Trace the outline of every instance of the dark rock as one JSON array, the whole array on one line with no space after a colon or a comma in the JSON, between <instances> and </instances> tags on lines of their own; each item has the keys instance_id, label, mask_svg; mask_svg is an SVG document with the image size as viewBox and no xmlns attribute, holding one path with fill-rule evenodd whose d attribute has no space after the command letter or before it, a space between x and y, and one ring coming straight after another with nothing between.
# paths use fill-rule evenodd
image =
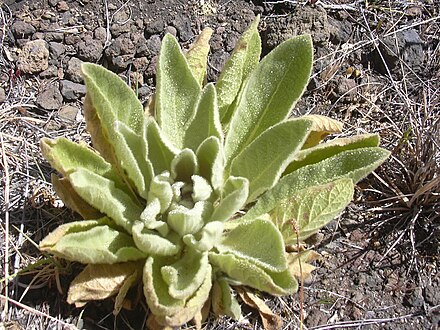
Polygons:
<instances>
[{"instance_id":1,"label":"dark rock","mask_svg":"<svg viewBox=\"0 0 440 330\"><path fill-rule=\"evenodd\" d=\"M178 35L181 41L185 42L191 39L194 35L191 28L191 22L189 18L184 16L176 16L174 21L173 22L174 27L177 29Z\"/></svg>"},{"instance_id":2,"label":"dark rock","mask_svg":"<svg viewBox=\"0 0 440 330\"><path fill-rule=\"evenodd\" d=\"M138 71L144 71L147 69L149 62L149 60L145 57L139 57L141 58L136 58L133 60L133 64L134 68Z\"/></svg>"},{"instance_id":3,"label":"dark rock","mask_svg":"<svg viewBox=\"0 0 440 330\"><path fill-rule=\"evenodd\" d=\"M416 287L413 291L406 296L406 301L409 306L416 307L422 307L424 303L422 288L418 287Z\"/></svg>"},{"instance_id":4,"label":"dark rock","mask_svg":"<svg viewBox=\"0 0 440 330\"><path fill-rule=\"evenodd\" d=\"M1 86L0 89L0 103L3 103L6 99L6 95L5 91Z\"/></svg>"},{"instance_id":5,"label":"dark rock","mask_svg":"<svg viewBox=\"0 0 440 330\"><path fill-rule=\"evenodd\" d=\"M20 20L16 20L12 25L11 28L13 35L17 38L24 38L30 36L36 32L36 29L30 24Z\"/></svg>"},{"instance_id":6,"label":"dark rock","mask_svg":"<svg viewBox=\"0 0 440 330\"><path fill-rule=\"evenodd\" d=\"M440 292L436 286L432 285L427 285L424 291L424 294L426 302L432 306L436 306L440 305Z\"/></svg>"},{"instance_id":7,"label":"dark rock","mask_svg":"<svg viewBox=\"0 0 440 330\"><path fill-rule=\"evenodd\" d=\"M49 0L48 2L50 6L55 7L58 3L60 0Z\"/></svg>"},{"instance_id":8,"label":"dark rock","mask_svg":"<svg viewBox=\"0 0 440 330\"><path fill-rule=\"evenodd\" d=\"M81 37L75 34L67 34L65 38L65 44L68 45L75 45L81 42Z\"/></svg>"},{"instance_id":9,"label":"dark rock","mask_svg":"<svg viewBox=\"0 0 440 330\"><path fill-rule=\"evenodd\" d=\"M79 110L78 108L70 105L64 105L58 112L58 114L61 118L66 119L71 121L75 121Z\"/></svg>"},{"instance_id":10,"label":"dark rock","mask_svg":"<svg viewBox=\"0 0 440 330\"><path fill-rule=\"evenodd\" d=\"M156 19L158 20L148 21L149 20L144 21L144 27L145 25L144 33L146 37L148 37L155 34L159 34L162 33L165 27L165 23L164 20Z\"/></svg>"},{"instance_id":11,"label":"dark rock","mask_svg":"<svg viewBox=\"0 0 440 330\"><path fill-rule=\"evenodd\" d=\"M44 40L45 38L45 37L44 33L40 32L36 32L36 33L32 35L32 40L39 40L37 39Z\"/></svg>"},{"instance_id":12,"label":"dark rock","mask_svg":"<svg viewBox=\"0 0 440 330\"><path fill-rule=\"evenodd\" d=\"M49 45L49 49L50 53L54 59L58 59L61 55L65 53L65 47L62 43L50 42Z\"/></svg>"},{"instance_id":13,"label":"dark rock","mask_svg":"<svg viewBox=\"0 0 440 330\"><path fill-rule=\"evenodd\" d=\"M77 47L78 57L83 60L89 62L96 62L100 58L103 51L103 46L101 42L92 38L92 37L87 35L84 39L77 44Z\"/></svg>"},{"instance_id":14,"label":"dark rock","mask_svg":"<svg viewBox=\"0 0 440 330\"><path fill-rule=\"evenodd\" d=\"M141 87L140 87L137 92L138 92L138 98L141 99L146 99L151 93L151 89L146 85Z\"/></svg>"},{"instance_id":15,"label":"dark rock","mask_svg":"<svg viewBox=\"0 0 440 330\"><path fill-rule=\"evenodd\" d=\"M213 34L213 35L210 41L211 51L214 52L218 51L223 49L223 41L221 35L217 34Z\"/></svg>"},{"instance_id":16,"label":"dark rock","mask_svg":"<svg viewBox=\"0 0 440 330\"><path fill-rule=\"evenodd\" d=\"M161 39L159 35L154 35L147 40L147 45L151 55L154 55L152 56L158 55L161 47Z\"/></svg>"},{"instance_id":17,"label":"dark rock","mask_svg":"<svg viewBox=\"0 0 440 330\"><path fill-rule=\"evenodd\" d=\"M226 44L226 51L230 52L234 49L237 42L239 38L239 35L235 33L229 33L227 37L225 42Z\"/></svg>"},{"instance_id":18,"label":"dark rock","mask_svg":"<svg viewBox=\"0 0 440 330\"><path fill-rule=\"evenodd\" d=\"M374 66L380 73L387 74L387 67L391 72L396 73L399 68L399 61L402 60L416 72L421 70L424 60L423 43L416 30L412 29L398 32L394 35L389 36L382 39L378 46L379 52L375 49L372 54L372 58Z\"/></svg>"},{"instance_id":19,"label":"dark rock","mask_svg":"<svg viewBox=\"0 0 440 330\"><path fill-rule=\"evenodd\" d=\"M125 55L130 54L134 55L136 50L136 47L130 37L130 34L127 33L120 36L115 39L106 50L105 52L107 57L112 58L121 55Z\"/></svg>"},{"instance_id":20,"label":"dark rock","mask_svg":"<svg viewBox=\"0 0 440 330\"><path fill-rule=\"evenodd\" d=\"M212 54L211 57L210 64L211 64L208 68L208 72L207 77L208 81L212 81L216 80L217 77L221 71L225 63L229 57L229 53L223 50L221 50Z\"/></svg>"},{"instance_id":21,"label":"dark rock","mask_svg":"<svg viewBox=\"0 0 440 330\"><path fill-rule=\"evenodd\" d=\"M343 21L343 22L335 19L331 17L327 17L330 25L330 39L333 44L342 44L347 43L353 31L353 29L352 24L348 21Z\"/></svg>"},{"instance_id":22,"label":"dark rock","mask_svg":"<svg viewBox=\"0 0 440 330\"><path fill-rule=\"evenodd\" d=\"M39 77L43 79L48 79L59 76L58 75L58 71L56 67L52 65L48 67L49 68L43 71L39 74Z\"/></svg>"},{"instance_id":23,"label":"dark rock","mask_svg":"<svg viewBox=\"0 0 440 330\"><path fill-rule=\"evenodd\" d=\"M48 68L48 62L49 52L46 45L46 42L42 40L34 40L26 43L23 47L18 59L18 67L22 72L29 73L33 73L40 72Z\"/></svg>"},{"instance_id":24,"label":"dark rock","mask_svg":"<svg viewBox=\"0 0 440 330\"><path fill-rule=\"evenodd\" d=\"M53 110L58 109L61 107L63 99L58 87L58 84L52 84L48 86L40 93L39 93L36 99L36 103L42 108L48 110Z\"/></svg>"},{"instance_id":25,"label":"dark rock","mask_svg":"<svg viewBox=\"0 0 440 330\"><path fill-rule=\"evenodd\" d=\"M327 315L323 312L320 310L316 309L312 309L308 316L305 319L307 327L311 327L318 326L322 324L326 324L328 319Z\"/></svg>"},{"instance_id":26,"label":"dark rock","mask_svg":"<svg viewBox=\"0 0 440 330\"><path fill-rule=\"evenodd\" d=\"M73 101L86 94L86 89L85 85L80 84L67 80L62 80L61 83L61 93L64 98L69 101Z\"/></svg>"},{"instance_id":27,"label":"dark rock","mask_svg":"<svg viewBox=\"0 0 440 330\"><path fill-rule=\"evenodd\" d=\"M175 27L171 26L167 26L164 30L164 33L170 33L172 35L176 37L177 35L177 29Z\"/></svg>"},{"instance_id":28,"label":"dark rock","mask_svg":"<svg viewBox=\"0 0 440 330\"><path fill-rule=\"evenodd\" d=\"M132 63L133 59L133 55L129 54L127 55L123 55L111 57L111 61L114 66L118 69L123 70L127 68L130 63Z\"/></svg>"},{"instance_id":29,"label":"dark rock","mask_svg":"<svg viewBox=\"0 0 440 330\"><path fill-rule=\"evenodd\" d=\"M110 28L111 33L114 38L118 37L122 34L131 32L131 28L129 24L113 24Z\"/></svg>"},{"instance_id":30,"label":"dark rock","mask_svg":"<svg viewBox=\"0 0 440 330\"><path fill-rule=\"evenodd\" d=\"M150 62L147 69L144 74L146 78L151 78L155 77L156 73L156 68L158 57L159 56L154 56L150 61Z\"/></svg>"},{"instance_id":31,"label":"dark rock","mask_svg":"<svg viewBox=\"0 0 440 330\"><path fill-rule=\"evenodd\" d=\"M306 33L310 34L313 40L314 44L322 44L329 40L330 34L330 27L326 10L321 7L302 6L297 9L293 10L291 14L285 17L276 18L278 20L269 21L267 25L266 33L261 37L268 50L272 49L284 41L295 36Z\"/></svg>"},{"instance_id":32,"label":"dark rock","mask_svg":"<svg viewBox=\"0 0 440 330\"><path fill-rule=\"evenodd\" d=\"M105 42L105 41L107 37L106 29L103 27L99 27L94 30L94 37L99 40L103 42Z\"/></svg>"},{"instance_id":33,"label":"dark rock","mask_svg":"<svg viewBox=\"0 0 440 330\"><path fill-rule=\"evenodd\" d=\"M66 1L59 1L57 4L57 10L61 12L65 12L69 10L69 7Z\"/></svg>"},{"instance_id":34,"label":"dark rock","mask_svg":"<svg viewBox=\"0 0 440 330\"><path fill-rule=\"evenodd\" d=\"M72 57L67 64L66 74L69 79L74 82L79 83L83 82L83 79L81 73L81 64L84 62L79 59L75 57Z\"/></svg>"},{"instance_id":35,"label":"dark rock","mask_svg":"<svg viewBox=\"0 0 440 330\"><path fill-rule=\"evenodd\" d=\"M64 33L58 30L62 27L57 23L52 23L46 28L41 27L40 29L48 32L45 32L45 40L48 42L54 41L55 42L62 42L64 39Z\"/></svg>"}]
</instances>

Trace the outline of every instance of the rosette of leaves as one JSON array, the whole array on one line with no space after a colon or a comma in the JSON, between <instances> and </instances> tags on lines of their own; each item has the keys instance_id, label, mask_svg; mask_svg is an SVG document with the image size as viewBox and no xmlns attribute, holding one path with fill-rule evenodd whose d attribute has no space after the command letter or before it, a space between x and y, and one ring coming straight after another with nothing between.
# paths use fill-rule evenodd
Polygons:
<instances>
[{"instance_id":1,"label":"rosette of leaves","mask_svg":"<svg viewBox=\"0 0 440 330\"><path fill-rule=\"evenodd\" d=\"M289 295L297 290L296 274L300 255L286 255L285 247L305 240L342 211L352 198L354 184L382 163L389 153L378 147L378 135L366 135L320 142L327 134L340 131L341 123L322 116L308 116L292 119L288 115L308 84L312 63L312 44L310 36L298 36L282 43L260 61L261 43L257 29L258 18L242 36L216 83L204 83L211 30L204 30L189 51L183 53L176 39L168 33L163 40L157 66L157 86L155 94L145 110L132 90L116 75L96 64L82 64L82 71L87 89L84 112L93 147L62 138L41 140L41 148L44 156L60 176L52 175L53 186L63 201L85 219L60 225L40 243L40 249L69 260L87 264L69 288L68 302L81 306L90 301L116 295L115 312L119 311L129 288L142 281L145 298L151 312L150 321L161 326L179 326L193 319L200 321L202 308L210 305L215 313L240 318L241 310L232 287L243 285L275 295Z\"/></svg>"}]
</instances>

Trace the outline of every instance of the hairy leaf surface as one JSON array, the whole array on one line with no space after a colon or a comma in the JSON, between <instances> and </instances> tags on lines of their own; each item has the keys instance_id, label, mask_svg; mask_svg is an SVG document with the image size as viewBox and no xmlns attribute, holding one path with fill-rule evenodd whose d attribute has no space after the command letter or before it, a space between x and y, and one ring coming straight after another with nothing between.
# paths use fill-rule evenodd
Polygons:
<instances>
[{"instance_id":1,"label":"hairy leaf surface","mask_svg":"<svg viewBox=\"0 0 440 330\"><path fill-rule=\"evenodd\" d=\"M201 89L199 84L193 75L186 59L180 48L179 44L172 35L167 34L163 39L158 61L156 95L155 103L158 122L164 134L172 143L176 147L180 149L183 147L186 130L195 112L196 107Z\"/></svg>"},{"instance_id":2,"label":"hairy leaf surface","mask_svg":"<svg viewBox=\"0 0 440 330\"><path fill-rule=\"evenodd\" d=\"M345 178L322 185L314 186L298 191L294 195L279 202L279 203L272 213L272 218L278 228L281 232L283 236L285 244L289 245L297 243L297 239L303 241L315 233L338 215L348 204L352 199L354 191L354 186L351 179Z\"/></svg>"},{"instance_id":3,"label":"hairy leaf surface","mask_svg":"<svg viewBox=\"0 0 440 330\"><path fill-rule=\"evenodd\" d=\"M127 232L131 233L131 228L134 220L138 219L143 209L128 195L123 191L115 187L113 182L90 171L85 169L79 169L70 175L69 176L69 180L77 193L92 206L108 216L118 225L123 227Z\"/></svg>"},{"instance_id":4,"label":"hairy leaf surface","mask_svg":"<svg viewBox=\"0 0 440 330\"><path fill-rule=\"evenodd\" d=\"M249 144L263 132L270 127L286 119L296 102L304 91L310 76L312 61L312 42L310 36L300 36L285 41L268 54L257 66L255 70L250 74L249 79L246 83L232 118L225 142L225 151L228 164Z\"/></svg>"},{"instance_id":5,"label":"hairy leaf surface","mask_svg":"<svg viewBox=\"0 0 440 330\"><path fill-rule=\"evenodd\" d=\"M251 72L257 65L259 61L261 52L261 40L257 29L259 21L259 16L254 21L238 40L231 56L226 62L221 73L216 85L220 117L223 124L228 123L234 109L233 103L237 96L243 83Z\"/></svg>"},{"instance_id":6,"label":"hairy leaf surface","mask_svg":"<svg viewBox=\"0 0 440 330\"><path fill-rule=\"evenodd\" d=\"M186 131L184 146L195 151L205 139L212 137L216 137L221 141L223 141L223 135L222 128L219 117L216 92L213 84L209 83L205 87L202 92L200 100L197 106L195 115Z\"/></svg>"},{"instance_id":7,"label":"hairy leaf surface","mask_svg":"<svg viewBox=\"0 0 440 330\"><path fill-rule=\"evenodd\" d=\"M225 233L221 243L216 246L217 250L223 254L233 254L241 258L245 258L249 261L268 271L279 272L283 271L287 268L286 261L284 254L284 247L283 238L278 230L270 220L261 218L245 221L236 220L238 223L236 227L230 231ZM258 244L254 243L258 240Z\"/></svg>"},{"instance_id":8,"label":"hairy leaf surface","mask_svg":"<svg viewBox=\"0 0 440 330\"><path fill-rule=\"evenodd\" d=\"M313 186L327 183L342 178L350 178L356 183L377 167L388 157L390 153L383 149L376 147L368 147L345 151L324 160L320 162L303 167L281 178L276 185L261 196L256 203L247 213L244 218L253 218L269 212L274 209L281 200L291 197L300 190Z\"/></svg>"},{"instance_id":9,"label":"hairy leaf surface","mask_svg":"<svg viewBox=\"0 0 440 330\"><path fill-rule=\"evenodd\" d=\"M299 119L286 121L271 127L263 133L243 150L233 161L231 167L231 175L241 177L246 177L249 181L249 194L247 202L253 201L262 193L271 188L278 181L286 167L291 162L295 155L301 148L308 135L311 122L307 120Z\"/></svg>"},{"instance_id":10,"label":"hairy leaf surface","mask_svg":"<svg viewBox=\"0 0 440 330\"><path fill-rule=\"evenodd\" d=\"M87 264L111 264L128 261L137 260L145 258L145 254L138 250L135 245L131 236L122 231L115 228L108 218L102 218L98 220L88 220L73 222L59 226L42 241L40 243L41 250L50 252L70 261L75 261Z\"/></svg>"}]
</instances>

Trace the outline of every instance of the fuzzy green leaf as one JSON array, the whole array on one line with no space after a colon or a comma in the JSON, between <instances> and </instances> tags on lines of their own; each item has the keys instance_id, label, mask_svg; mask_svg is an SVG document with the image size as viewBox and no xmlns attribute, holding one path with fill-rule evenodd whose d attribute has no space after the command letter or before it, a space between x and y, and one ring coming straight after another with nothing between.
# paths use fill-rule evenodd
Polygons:
<instances>
[{"instance_id":1,"label":"fuzzy green leaf","mask_svg":"<svg viewBox=\"0 0 440 330\"><path fill-rule=\"evenodd\" d=\"M154 120L155 119L150 118L146 126L145 126L147 139L148 145L148 158L152 164L154 169L154 174L159 174L170 170L170 165L172 160L178 152L178 149L172 146L170 142L163 136L162 131Z\"/></svg>"},{"instance_id":2,"label":"fuzzy green leaf","mask_svg":"<svg viewBox=\"0 0 440 330\"><path fill-rule=\"evenodd\" d=\"M104 177L115 182L119 189L125 186L125 185L120 179L117 173L107 161L83 143L78 144L62 137L52 140L45 138L41 139L40 144L41 150L44 156L51 166L64 176L66 176L80 168L86 169L96 174Z\"/></svg>"},{"instance_id":3,"label":"fuzzy green leaf","mask_svg":"<svg viewBox=\"0 0 440 330\"><path fill-rule=\"evenodd\" d=\"M193 184L193 192L191 195L193 202L204 201L209 200L211 197L213 192L212 188L207 180L201 176L197 175L192 175L191 180L192 178Z\"/></svg>"},{"instance_id":4,"label":"fuzzy green leaf","mask_svg":"<svg viewBox=\"0 0 440 330\"><path fill-rule=\"evenodd\" d=\"M98 220L88 220L73 222L59 226L44 239L40 243L40 250L49 252L71 261L75 261L87 264L112 264L120 262L131 261L142 259L146 257L141 251L137 249L131 237L125 233L117 229L108 218L102 218Z\"/></svg>"},{"instance_id":5,"label":"fuzzy green leaf","mask_svg":"<svg viewBox=\"0 0 440 330\"><path fill-rule=\"evenodd\" d=\"M288 269L281 272L275 272L267 271L245 258L241 258L233 254L218 254L211 252L209 255L210 263L216 266L238 285L246 285L259 290L275 295L287 295L296 292L298 284L295 278L293 277Z\"/></svg>"},{"instance_id":6,"label":"fuzzy green leaf","mask_svg":"<svg viewBox=\"0 0 440 330\"><path fill-rule=\"evenodd\" d=\"M251 72L257 65L259 61L261 52L261 40L257 29L259 21L259 15L243 34L238 41L231 56L226 62L221 73L216 86L218 97L218 101L220 117L223 124L229 122L232 113L234 109L233 103L237 96L243 83Z\"/></svg>"},{"instance_id":7,"label":"fuzzy green leaf","mask_svg":"<svg viewBox=\"0 0 440 330\"><path fill-rule=\"evenodd\" d=\"M99 65L88 63L84 63L81 67L89 96L90 95L92 104L96 109L104 129L109 133L113 132L113 124L116 120L121 121L137 134L141 134L144 117L143 106L132 89L114 73ZM111 140L112 135L107 135Z\"/></svg>"},{"instance_id":8,"label":"fuzzy green leaf","mask_svg":"<svg viewBox=\"0 0 440 330\"><path fill-rule=\"evenodd\" d=\"M310 148L301 151L296 154L294 161L291 162L282 175L286 175L304 166L316 163L344 151L368 147L377 147L379 144L379 135L375 134L366 134L364 135L360 135L347 138L338 138L325 143L322 143Z\"/></svg>"},{"instance_id":9,"label":"fuzzy green leaf","mask_svg":"<svg viewBox=\"0 0 440 330\"><path fill-rule=\"evenodd\" d=\"M311 122L304 119L299 119L295 120L289 120L273 126L264 132L241 152L233 161L231 167L231 175L235 176L246 177L249 181L249 190L248 203L255 200L260 194L273 187L280 177L285 169L295 156L296 153L300 150L308 135Z\"/></svg>"},{"instance_id":10,"label":"fuzzy green leaf","mask_svg":"<svg viewBox=\"0 0 440 330\"><path fill-rule=\"evenodd\" d=\"M53 172L51 175L51 180L53 187L57 194L68 207L79 214L85 219L95 219L99 218L103 216L103 214L94 208L78 195L72 186L68 179L64 178L59 179Z\"/></svg>"},{"instance_id":11,"label":"fuzzy green leaf","mask_svg":"<svg viewBox=\"0 0 440 330\"><path fill-rule=\"evenodd\" d=\"M167 222L170 227L182 237L187 234L194 234L198 232L203 226L207 218L208 219L212 212L212 204L208 202L204 201L196 202L192 209L189 209L181 205L178 206L168 213L168 218Z\"/></svg>"},{"instance_id":12,"label":"fuzzy green leaf","mask_svg":"<svg viewBox=\"0 0 440 330\"><path fill-rule=\"evenodd\" d=\"M302 94L308 82L311 71L313 47L310 36L304 35L287 40L270 52L258 65L249 77L232 118L225 142L225 151L228 164L249 144L268 128L286 119L296 102Z\"/></svg>"},{"instance_id":13,"label":"fuzzy green leaf","mask_svg":"<svg viewBox=\"0 0 440 330\"><path fill-rule=\"evenodd\" d=\"M185 133L192 118L195 112L201 88L199 84L193 75L186 59L180 48L179 44L172 35L167 34L163 39L158 61L156 95L155 103L158 122L164 134L172 143L176 147L182 149L184 144Z\"/></svg>"},{"instance_id":14,"label":"fuzzy green leaf","mask_svg":"<svg viewBox=\"0 0 440 330\"><path fill-rule=\"evenodd\" d=\"M163 213L167 210L171 203L173 198L173 191L171 185L172 181L168 172L163 172L163 174L158 175L154 177L151 183L150 187L150 191L148 197L148 199L151 203L154 199L158 199L160 203L160 212Z\"/></svg>"},{"instance_id":15,"label":"fuzzy green leaf","mask_svg":"<svg viewBox=\"0 0 440 330\"><path fill-rule=\"evenodd\" d=\"M209 137L200 145L196 152L199 168L199 174L209 181L210 181L213 188L218 195L224 182L224 157L223 148L221 143L219 139L215 137Z\"/></svg>"},{"instance_id":16,"label":"fuzzy green leaf","mask_svg":"<svg viewBox=\"0 0 440 330\"><path fill-rule=\"evenodd\" d=\"M284 255L284 243L281 234L269 219L258 218L252 220L244 221L236 220L237 226L230 231L225 233L221 242L216 247L219 252L223 254L233 254L241 258L245 258L249 261L268 271L277 272L282 272L287 268L286 259Z\"/></svg>"},{"instance_id":17,"label":"fuzzy green leaf","mask_svg":"<svg viewBox=\"0 0 440 330\"><path fill-rule=\"evenodd\" d=\"M367 147L342 152L315 164L308 165L297 170L283 177L273 188L269 190L260 197L257 202L247 213L244 217L250 219L269 212L274 209L281 200L294 196L299 191L306 188L331 182L341 178L350 178L355 183L367 175L381 164L391 153L381 148L375 147Z\"/></svg>"},{"instance_id":18,"label":"fuzzy green leaf","mask_svg":"<svg viewBox=\"0 0 440 330\"><path fill-rule=\"evenodd\" d=\"M204 226L200 232L194 235L190 234L183 236L183 240L185 244L200 252L208 251L220 243L222 236L224 227L222 222L214 221L208 223Z\"/></svg>"},{"instance_id":19,"label":"fuzzy green leaf","mask_svg":"<svg viewBox=\"0 0 440 330\"><path fill-rule=\"evenodd\" d=\"M124 160L124 153L123 138L115 132L115 122L119 121L125 124L137 135L141 135L143 126L144 118L143 109L142 105L131 88L115 74L101 66L89 63L84 63L81 67L87 89L86 106L85 110L88 129L91 135L93 144L105 159L115 166L120 176L125 179L124 168L120 168L120 162Z\"/></svg>"},{"instance_id":20,"label":"fuzzy green leaf","mask_svg":"<svg viewBox=\"0 0 440 330\"><path fill-rule=\"evenodd\" d=\"M351 179L344 178L339 180L318 186L314 186L298 191L291 197L284 200L279 203L272 213L272 218L278 228L281 232L283 236L285 244L296 244L298 239L302 241L311 236L333 219L345 208L352 199L354 191L354 186Z\"/></svg>"},{"instance_id":21,"label":"fuzzy green leaf","mask_svg":"<svg viewBox=\"0 0 440 330\"><path fill-rule=\"evenodd\" d=\"M191 183L191 176L198 171L197 157L194 152L190 149L183 149L179 154L175 156L171 163L170 170L171 168L171 177L176 181L180 181L188 183Z\"/></svg>"},{"instance_id":22,"label":"fuzzy green leaf","mask_svg":"<svg viewBox=\"0 0 440 330\"><path fill-rule=\"evenodd\" d=\"M168 292L173 298L180 299L186 299L193 295L195 292L201 285L205 279L208 268L208 252L201 253L191 249L187 249L178 261L170 265L164 266L161 269L162 277L169 287Z\"/></svg>"},{"instance_id":23,"label":"fuzzy green leaf","mask_svg":"<svg viewBox=\"0 0 440 330\"><path fill-rule=\"evenodd\" d=\"M168 286L164 280L161 273L161 268L174 262L172 257L149 257L146 262L144 267L143 274L144 293L148 306L152 313L158 316L163 315L173 315L183 308L185 304L184 300L174 298L169 295Z\"/></svg>"},{"instance_id":24,"label":"fuzzy green leaf","mask_svg":"<svg viewBox=\"0 0 440 330\"><path fill-rule=\"evenodd\" d=\"M170 316L164 315L157 318L159 323L166 326L173 327L178 327L186 323L194 318L197 313L200 313L207 300L208 300L212 285L212 270L211 265L208 265L206 273L204 280L202 284L192 297L187 301L184 308L178 310L177 312Z\"/></svg>"},{"instance_id":25,"label":"fuzzy green leaf","mask_svg":"<svg viewBox=\"0 0 440 330\"><path fill-rule=\"evenodd\" d=\"M201 87L205 79L209 52L210 48L209 41L213 32L212 28L206 28L202 30L202 31L191 46L191 47L185 55L189 66L194 76L198 82Z\"/></svg>"},{"instance_id":26,"label":"fuzzy green leaf","mask_svg":"<svg viewBox=\"0 0 440 330\"><path fill-rule=\"evenodd\" d=\"M137 220L134 225L132 230L133 236L134 241L137 247L146 254L156 256L171 256L177 254L181 248L179 243L177 235L171 233L171 234L166 237L162 237L157 231L151 230L143 223Z\"/></svg>"},{"instance_id":27,"label":"fuzzy green leaf","mask_svg":"<svg viewBox=\"0 0 440 330\"><path fill-rule=\"evenodd\" d=\"M230 176L226 182L223 188L222 197L219 204L215 208L213 213L211 217L211 221L218 221L222 222L227 220L231 217L244 206L248 197L249 189L249 182L246 178L236 177Z\"/></svg>"},{"instance_id":28,"label":"fuzzy green leaf","mask_svg":"<svg viewBox=\"0 0 440 330\"><path fill-rule=\"evenodd\" d=\"M134 220L139 219L142 209L132 198L123 191L115 187L114 182L85 169L79 169L68 176L73 187L80 197L82 198L95 208L108 216L118 225L122 227L131 234L131 228Z\"/></svg>"},{"instance_id":29,"label":"fuzzy green leaf","mask_svg":"<svg viewBox=\"0 0 440 330\"><path fill-rule=\"evenodd\" d=\"M153 167L150 161L146 157L148 152L147 141L139 135L138 135L122 122L118 121L115 124L115 132L119 135L121 143L120 142L118 158L121 160L121 167L125 169L128 177L136 188L139 195L146 199L150 183L153 176Z\"/></svg>"},{"instance_id":30,"label":"fuzzy green leaf","mask_svg":"<svg viewBox=\"0 0 440 330\"><path fill-rule=\"evenodd\" d=\"M228 316L236 320L240 320L242 317L240 304L238 302L230 286L227 281L223 278L219 278L213 283L212 294L212 307L214 312L217 316L224 315Z\"/></svg>"},{"instance_id":31,"label":"fuzzy green leaf","mask_svg":"<svg viewBox=\"0 0 440 330\"><path fill-rule=\"evenodd\" d=\"M223 134L218 111L216 90L213 84L209 83L205 87L202 92L200 100L197 106L195 115L186 131L185 136L184 146L195 151L205 139L211 136L216 136L221 142L223 139Z\"/></svg>"}]
</instances>

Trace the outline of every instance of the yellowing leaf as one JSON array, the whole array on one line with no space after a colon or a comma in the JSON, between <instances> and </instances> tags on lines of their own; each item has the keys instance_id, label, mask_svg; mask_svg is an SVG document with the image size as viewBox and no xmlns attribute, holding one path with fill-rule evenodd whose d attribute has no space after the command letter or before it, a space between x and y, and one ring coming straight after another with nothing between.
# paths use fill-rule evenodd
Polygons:
<instances>
[{"instance_id":1,"label":"yellowing leaf","mask_svg":"<svg viewBox=\"0 0 440 330\"><path fill-rule=\"evenodd\" d=\"M365 134L346 138L337 138L325 143L321 143L313 147L301 150L295 155L295 159L290 163L282 175L286 175L304 166L317 163L328 158L344 151L368 147L378 147L380 138L377 134Z\"/></svg>"},{"instance_id":2,"label":"yellowing leaf","mask_svg":"<svg viewBox=\"0 0 440 330\"><path fill-rule=\"evenodd\" d=\"M301 117L303 118L311 120L312 122L311 132L308 137L303 147L305 149L316 145L328 135L334 133L339 133L342 131L343 123L325 116L319 115L308 115Z\"/></svg>"},{"instance_id":3,"label":"yellowing leaf","mask_svg":"<svg viewBox=\"0 0 440 330\"><path fill-rule=\"evenodd\" d=\"M354 192L354 186L351 179L341 179L323 185L310 187L299 191L293 196L281 201L272 213L272 218L283 236L286 245L295 244L298 236L300 241L302 241L311 236L333 219L342 211L351 200Z\"/></svg>"},{"instance_id":4,"label":"yellowing leaf","mask_svg":"<svg viewBox=\"0 0 440 330\"><path fill-rule=\"evenodd\" d=\"M213 30L209 27L202 30L202 31L191 46L191 47L186 54L186 58L189 66L194 76L200 85L202 86L206 75L207 60L210 47L209 45L209 41L213 32Z\"/></svg>"},{"instance_id":5,"label":"yellowing leaf","mask_svg":"<svg viewBox=\"0 0 440 330\"><path fill-rule=\"evenodd\" d=\"M102 217L102 213L95 209L77 194L68 180L64 178L58 178L53 172L51 176L52 185L58 196L62 199L64 203L74 211L78 213L85 219L94 219Z\"/></svg>"},{"instance_id":6,"label":"yellowing leaf","mask_svg":"<svg viewBox=\"0 0 440 330\"><path fill-rule=\"evenodd\" d=\"M134 285L141 277L142 263L132 262L128 262L110 265L100 264L89 264L84 269L71 283L68 293L67 302L70 304L75 304L76 307L83 307L87 302L97 300L102 300L115 295L119 293L121 289L124 289L121 295L118 295L117 303L115 303L115 312L120 310L122 301L130 287Z\"/></svg>"},{"instance_id":7,"label":"yellowing leaf","mask_svg":"<svg viewBox=\"0 0 440 330\"><path fill-rule=\"evenodd\" d=\"M295 277L300 280L306 280L310 278L312 272L316 267L310 264L310 262L317 260L321 257L320 254L312 250L307 250L309 251L305 251L298 253L287 253L287 260L289 269L291 273Z\"/></svg>"}]
</instances>

